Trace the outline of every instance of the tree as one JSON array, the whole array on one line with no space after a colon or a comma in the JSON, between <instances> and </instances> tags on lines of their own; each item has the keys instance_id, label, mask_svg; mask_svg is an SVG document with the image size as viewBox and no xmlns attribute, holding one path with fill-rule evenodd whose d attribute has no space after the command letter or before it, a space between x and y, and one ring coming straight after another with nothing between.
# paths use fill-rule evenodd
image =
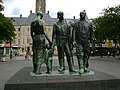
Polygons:
<instances>
[{"instance_id":1,"label":"tree","mask_svg":"<svg viewBox=\"0 0 120 90\"><path fill-rule=\"evenodd\" d=\"M0 0L0 11L4 10L3 9L3 7L2 2L3 4L2 0Z\"/></svg>"},{"instance_id":2,"label":"tree","mask_svg":"<svg viewBox=\"0 0 120 90\"><path fill-rule=\"evenodd\" d=\"M120 5L113 7L109 7L105 9L104 8L102 12L103 16L101 16L93 20L93 22L95 26L95 32L97 40L103 40L107 39L114 40L116 43L116 39L118 41L120 41Z\"/></svg>"},{"instance_id":3,"label":"tree","mask_svg":"<svg viewBox=\"0 0 120 90\"><path fill-rule=\"evenodd\" d=\"M15 29L12 21L7 18L1 13L0 14L0 41L7 41L11 40L15 38ZM0 11L4 10L3 9L2 3L1 5L0 3ZM0 0L1 3L2 1L3 0Z\"/></svg>"},{"instance_id":4,"label":"tree","mask_svg":"<svg viewBox=\"0 0 120 90\"><path fill-rule=\"evenodd\" d=\"M5 15L0 14L0 40L9 40L15 38L16 33L15 35L15 29L13 23L11 22L12 21L7 18L3 16Z\"/></svg>"}]
</instances>

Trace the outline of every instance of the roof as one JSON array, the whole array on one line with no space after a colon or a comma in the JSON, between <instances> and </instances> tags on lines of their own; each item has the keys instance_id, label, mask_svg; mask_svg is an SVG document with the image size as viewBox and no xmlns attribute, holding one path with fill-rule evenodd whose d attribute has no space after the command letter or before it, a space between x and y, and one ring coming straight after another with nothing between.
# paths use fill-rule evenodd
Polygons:
<instances>
[{"instance_id":1,"label":"roof","mask_svg":"<svg viewBox=\"0 0 120 90\"><path fill-rule=\"evenodd\" d=\"M27 17L7 17L14 22L14 25L26 25L30 26L31 22L37 19L37 17L36 13L32 13ZM53 19L51 18L49 14L44 13L43 17L43 21L44 20L46 25L53 25L54 23Z\"/></svg>"},{"instance_id":2,"label":"roof","mask_svg":"<svg viewBox=\"0 0 120 90\"><path fill-rule=\"evenodd\" d=\"M57 22L59 20L56 18L52 18L54 22Z\"/></svg>"},{"instance_id":3,"label":"roof","mask_svg":"<svg viewBox=\"0 0 120 90\"><path fill-rule=\"evenodd\" d=\"M77 21L79 19L69 19L65 18L65 19L69 25L70 24L71 24ZM56 18L52 18L55 23L59 20Z\"/></svg>"},{"instance_id":4,"label":"roof","mask_svg":"<svg viewBox=\"0 0 120 90\"><path fill-rule=\"evenodd\" d=\"M36 13L33 13L29 15L28 18L26 18L24 22L23 21L22 25L30 25L32 21L36 20L37 18L37 17ZM53 25L54 23L53 19L51 18L49 14L45 14L44 12L43 19L44 20L46 25Z\"/></svg>"},{"instance_id":5,"label":"roof","mask_svg":"<svg viewBox=\"0 0 120 90\"><path fill-rule=\"evenodd\" d=\"M36 20L37 17L35 13L33 13L29 15L22 24L22 25L26 25L30 26L31 22L35 20Z\"/></svg>"},{"instance_id":6,"label":"roof","mask_svg":"<svg viewBox=\"0 0 120 90\"><path fill-rule=\"evenodd\" d=\"M43 19L47 24L48 25L53 25L54 24L54 20L51 18L49 14L44 14Z\"/></svg>"},{"instance_id":7,"label":"roof","mask_svg":"<svg viewBox=\"0 0 120 90\"><path fill-rule=\"evenodd\" d=\"M22 26L26 25L24 26L29 26L32 24L30 23L37 19L37 17L36 13L32 13L27 17L8 17L9 19L14 20L14 25L24 25ZM43 20L44 20L46 25L52 25L58 21L58 19L56 18L51 18L49 14L44 13L43 16ZM78 20L76 19L67 19L65 20L69 23L73 23Z\"/></svg>"},{"instance_id":8,"label":"roof","mask_svg":"<svg viewBox=\"0 0 120 90\"><path fill-rule=\"evenodd\" d=\"M25 20L27 17L7 17L15 23L13 24L16 25L22 25L22 24ZM15 21L13 21L13 20L14 20Z\"/></svg>"}]
</instances>

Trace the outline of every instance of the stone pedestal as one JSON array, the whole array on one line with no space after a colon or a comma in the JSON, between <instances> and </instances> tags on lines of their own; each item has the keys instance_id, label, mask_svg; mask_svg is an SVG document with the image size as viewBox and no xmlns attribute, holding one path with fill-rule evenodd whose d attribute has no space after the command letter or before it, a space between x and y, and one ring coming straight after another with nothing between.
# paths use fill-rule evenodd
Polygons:
<instances>
[{"instance_id":1,"label":"stone pedestal","mask_svg":"<svg viewBox=\"0 0 120 90\"><path fill-rule=\"evenodd\" d=\"M19 71L11 78L7 81L5 85L4 90L120 90L120 79L117 79L116 77L109 75L105 73L94 70L91 70L95 72L95 74L93 75L84 76L74 75L44 75L44 74L40 76L30 76L30 72L32 71L32 67L25 67ZM53 67L53 71L58 70L58 67ZM47 69L43 67L42 70L43 71L45 72L46 70Z\"/></svg>"}]
</instances>

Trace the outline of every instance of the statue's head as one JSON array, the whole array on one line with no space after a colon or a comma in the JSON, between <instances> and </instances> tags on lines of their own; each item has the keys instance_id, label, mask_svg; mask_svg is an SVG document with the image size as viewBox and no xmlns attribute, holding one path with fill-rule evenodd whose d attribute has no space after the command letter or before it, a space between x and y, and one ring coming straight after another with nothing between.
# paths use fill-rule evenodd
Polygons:
<instances>
[{"instance_id":1,"label":"statue's head","mask_svg":"<svg viewBox=\"0 0 120 90\"><path fill-rule=\"evenodd\" d=\"M63 20L64 18L64 13L61 11L60 10L57 14L57 18L60 20Z\"/></svg>"},{"instance_id":2,"label":"statue's head","mask_svg":"<svg viewBox=\"0 0 120 90\"><path fill-rule=\"evenodd\" d=\"M86 15L86 14L85 10L84 10L80 12L80 17L81 19L85 19Z\"/></svg>"},{"instance_id":3,"label":"statue's head","mask_svg":"<svg viewBox=\"0 0 120 90\"><path fill-rule=\"evenodd\" d=\"M43 14L41 10L38 10L37 12L37 16L40 16L42 20L43 17Z\"/></svg>"}]
</instances>

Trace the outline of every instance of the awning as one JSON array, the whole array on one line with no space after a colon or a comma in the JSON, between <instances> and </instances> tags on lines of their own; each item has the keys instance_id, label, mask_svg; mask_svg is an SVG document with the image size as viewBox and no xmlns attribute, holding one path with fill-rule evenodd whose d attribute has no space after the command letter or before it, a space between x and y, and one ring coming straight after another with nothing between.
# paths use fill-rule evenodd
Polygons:
<instances>
[{"instance_id":1,"label":"awning","mask_svg":"<svg viewBox=\"0 0 120 90\"><path fill-rule=\"evenodd\" d=\"M10 43L7 43L6 45L5 43L3 47L10 47ZM11 48L13 46L11 43Z\"/></svg>"}]
</instances>

